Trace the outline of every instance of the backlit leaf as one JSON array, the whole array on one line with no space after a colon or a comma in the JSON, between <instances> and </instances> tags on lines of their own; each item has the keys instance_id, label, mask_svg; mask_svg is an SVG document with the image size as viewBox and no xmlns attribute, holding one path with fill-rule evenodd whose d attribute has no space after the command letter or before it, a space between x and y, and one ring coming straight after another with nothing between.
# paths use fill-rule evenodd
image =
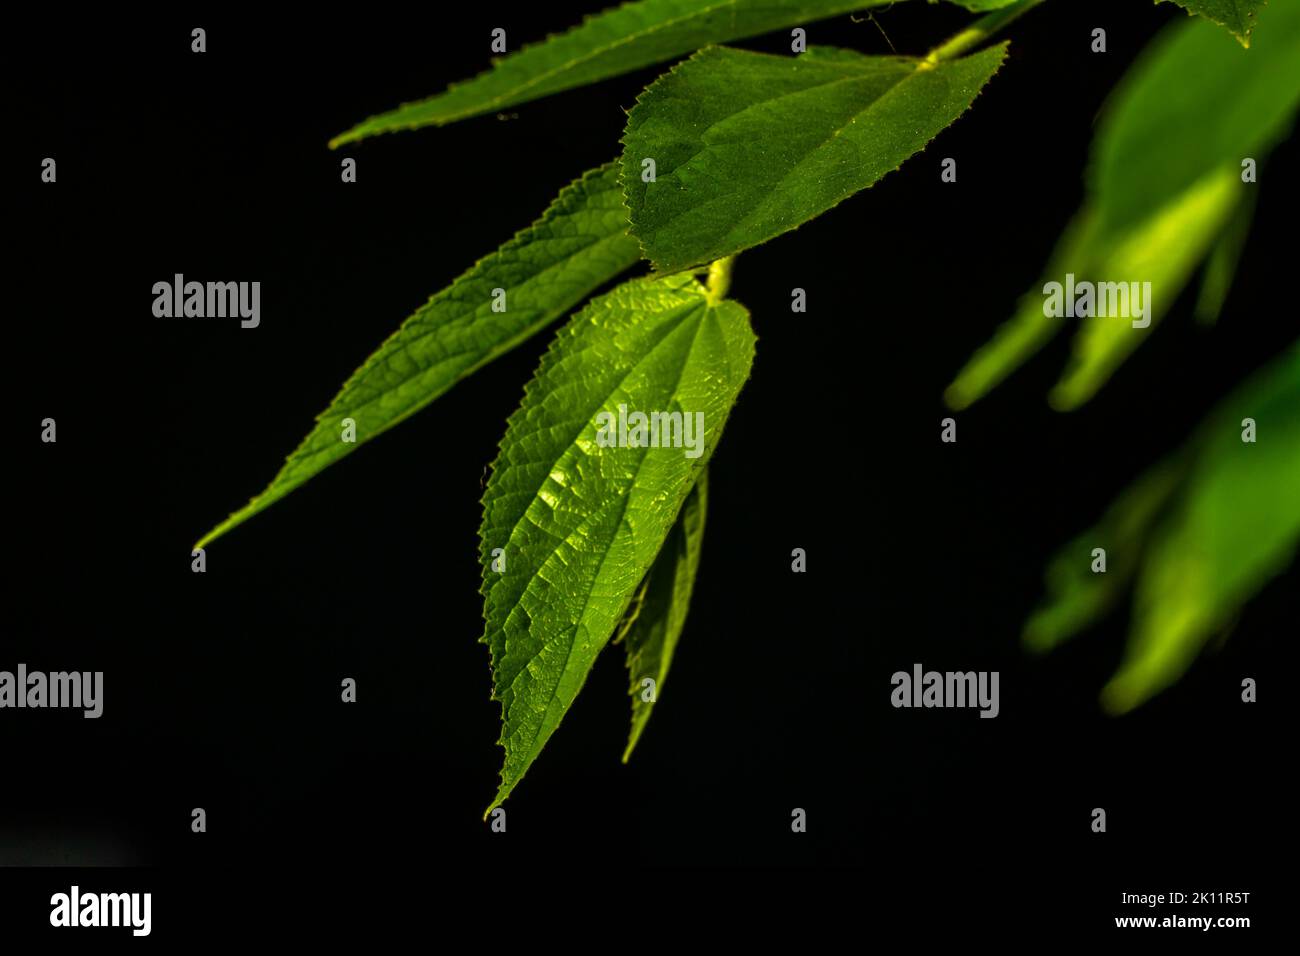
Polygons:
<instances>
[{"instance_id":1,"label":"backlit leaf","mask_svg":"<svg viewBox=\"0 0 1300 956\"><path fill-rule=\"evenodd\" d=\"M693 277L634 280L593 301L562 329L525 393L521 408L512 416L483 499L484 518L481 532L485 634L491 653L495 699L502 703L504 764L494 808L512 791L561 721L658 554L686 498L708 462L751 365L755 341L745 309L732 301L714 301ZM682 413L683 422L703 416L697 447L656 447L603 447L598 437L602 413L628 417L634 413ZM504 573L490 570L494 554L506 557Z\"/></svg>"}]
</instances>

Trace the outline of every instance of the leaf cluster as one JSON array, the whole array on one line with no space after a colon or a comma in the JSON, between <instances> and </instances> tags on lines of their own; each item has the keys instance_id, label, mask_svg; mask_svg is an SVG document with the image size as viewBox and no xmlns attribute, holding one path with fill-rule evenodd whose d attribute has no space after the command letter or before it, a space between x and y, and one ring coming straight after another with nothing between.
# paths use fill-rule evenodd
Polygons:
<instances>
[{"instance_id":1,"label":"leaf cluster","mask_svg":"<svg viewBox=\"0 0 1300 956\"><path fill-rule=\"evenodd\" d=\"M486 72L435 95L373 116L334 138L330 147L493 113L651 65L681 60L645 89L628 115L620 156L567 185L540 217L417 309L353 374L265 489L198 541L204 547L444 394L457 383L568 314L507 426L484 496L480 548L485 627L496 700L502 704L504 765L494 808L510 794L556 729L606 643L624 645L634 706L626 759L641 737L680 640L698 569L708 501L707 466L752 366L756 340L746 309L726 296L732 256L791 231L887 176L969 109L1006 59L1007 43L989 44L991 34L1043 0L952 0L985 18L926 56L875 56L815 45L781 57L718 45L889 4L893 0L634 0L498 60ZM1238 182L1234 165L1242 154L1261 158L1285 130L1300 98L1300 3L1261 10L1263 0L1176 0L1201 17L1160 38L1129 73L1108 110L1094 149L1087 203L1063 237L1048 270L1085 276L1133 273L1153 276L1162 315L1197 266L1208 261L1204 311L1221 310L1249 221L1253 193ZM1168 680L1176 660L1277 564L1295 521L1232 542L1255 555L1201 602L1196 625L1168 619L1170 602L1195 601L1177 572L1212 576L1214 564L1189 568L1198 533L1223 533L1225 480L1240 470L1212 430L1182 457L1209 465L1157 468L1102 523L1113 539L1144 545L1122 551L1149 608L1112 697L1122 709ZM1033 298L958 375L946 397L955 408L976 401L1060 328L1037 314ZM1096 322L1080 328L1075 362L1053 396L1062 408L1085 402L1144 337ZM1036 645L1056 643L1112 601L1117 575L1102 586L1078 578L1068 561L1054 572L1056 601L1030 623ZM623 430L611 445L599 424L630 410L700 425L698 454ZM1295 459L1282 450L1255 479L1263 504L1294 478ZM1258 388L1294 399L1294 361ZM587 302L590 295L644 260L655 270ZM1300 449L1295 420L1279 414L1277 427Z\"/></svg>"}]
</instances>

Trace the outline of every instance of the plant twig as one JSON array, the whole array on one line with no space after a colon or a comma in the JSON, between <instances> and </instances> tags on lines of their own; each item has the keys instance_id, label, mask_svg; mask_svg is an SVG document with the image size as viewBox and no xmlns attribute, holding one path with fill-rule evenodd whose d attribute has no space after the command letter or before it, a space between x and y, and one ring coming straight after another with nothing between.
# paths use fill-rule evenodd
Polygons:
<instances>
[{"instance_id":1,"label":"plant twig","mask_svg":"<svg viewBox=\"0 0 1300 956\"><path fill-rule=\"evenodd\" d=\"M729 289L735 256L733 255L713 261L710 265L707 278L708 301L714 305L724 299Z\"/></svg>"},{"instance_id":2,"label":"plant twig","mask_svg":"<svg viewBox=\"0 0 1300 956\"><path fill-rule=\"evenodd\" d=\"M933 66L941 61L955 59L991 37L1014 20L1044 0L1018 0L1018 2L986 14L969 27L933 49L927 56L923 62L929 66Z\"/></svg>"}]
</instances>

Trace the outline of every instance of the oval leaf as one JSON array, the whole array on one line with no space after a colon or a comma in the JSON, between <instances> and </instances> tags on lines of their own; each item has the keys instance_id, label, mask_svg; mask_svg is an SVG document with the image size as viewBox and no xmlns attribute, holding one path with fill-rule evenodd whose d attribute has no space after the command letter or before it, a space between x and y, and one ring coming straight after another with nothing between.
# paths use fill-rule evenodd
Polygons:
<instances>
[{"instance_id":1,"label":"oval leaf","mask_svg":"<svg viewBox=\"0 0 1300 956\"><path fill-rule=\"evenodd\" d=\"M917 59L860 55L844 50L821 50L797 57L781 57L724 48L708 48L657 80L641 96L629 119L623 142L623 180L634 234L657 269L668 273L712 261L766 241L813 218L892 171L965 111L1004 59L1004 44L963 59L933 65ZM649 161L653 161L654 179L648 183Z\"/></svg>"}]
</instances>

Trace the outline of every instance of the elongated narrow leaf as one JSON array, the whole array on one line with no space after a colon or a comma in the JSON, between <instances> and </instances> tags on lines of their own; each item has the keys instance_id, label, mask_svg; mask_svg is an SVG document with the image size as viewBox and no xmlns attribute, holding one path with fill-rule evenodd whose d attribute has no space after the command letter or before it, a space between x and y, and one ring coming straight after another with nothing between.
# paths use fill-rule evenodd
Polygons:
<instances>
[{"instance_id":1,"label":"elongated narrow leaf","mask_svg":"<svg viewBox=\"0 0 1300 956\"><path fill-rule=\"evenodd\" d=\"M299 447L291 454L269 487L202 538L198 548L261 511L367 441L421 409L468 375L523 342L639 259L637 244L628 234L615 163L591 171L564 189L538 221L482 260L416 312L354 373ZM344 441L344 419L352 420L355 441Z\"/></svg>"},{"instance_id":2,"label":"elongated narrow leaf","mask_svg":"<svg viewBox=\"0 0 1300 956\"><path fill-rule=\"evenodd\" d=\"M634 280L593 301L563 328L525 392L522 407L512 416L483 499L484 638L491 652L495 699L502 703L504 764L494 807L504 800L531 765L577 695L599 651L607 643L662 546L684 502L711 455L753 360L754 339L745 309L732 301L713 302L690 276ZM638 432L636 414L678 415L675 443L663 417L651 419L649 431ZM638 444L641 437L664 440L651 447Z\"/></svg>"},{"instance_id":3,"label":"elongated narrow leaf","mask_svg":"<svg viewBox=\"0 0 1300 956\"><path fill-rule=\"evenodd\" d=\"M850 51L823 49L792 58L721 48L706 49L655 81L640 97L630 116L624 137L623 178L633 231L658 270L671 272L709 262L763 242L800 225L891 172L964 112L1004 59L1004 44L963 59L931 65L915 59L858 55Z\"/></svg>"},{"instance_id":4,"label":"elongated narrow leaf","mask_svg":"<svg viewBox=\"0 0 1300 956\"><path fill-rule=\"evenodd\" d=\"M1207 259L1195 310L1197 320L1206 325L1214 324L1219 318L1235 278L1237 268L1248 240L1259 192L1251 190L1237 205L1229 222L1217 240Z\"/></svg>"},{"instance_id":5,"label":"elongated narrow leaf","mask_svg":"<svg viewBox=\"0 0 1300 956\"><path fill-rule=\"evenodd\" d=\"M1151 470L1120 496L1100 524L1077 538L1056 557L1048 570L1049 598L1025 626L1025 641L1036 650L1048 650L1093 624L1112 607L1127 585L1136 580L1131 634L1121 668L1103 690L1104 707L1117 713L1129 710L1177 680L1207 641L1228 628L1244 603L1294 560L1300 527L1300 347L1299 342L1220 405L1199 428L1187 445ZM1109 564L1104 574L1091 573L1092 548L1105 548Z\"/></svg>"},{"instance_id":6,"label":"elongated narrow leaf","mask_svg":"<svg viewBox=\"0 0 1300 956\"><path fill-rule=\"evenodd\" d=\"M1203 17L1229 30L1243 46L1249 47L1252 32L1255 26L1258 13L1265 6L1266 0L1172 0L1189 12ZM1278 0L1280 4L1288 0Z\"/></svg>"},{"instance_id":7,"label":"elongated narrow leaf","mask_svg":"<svg viewBox=\"0 0 1300 956\"><path fill-rule=\"evenodd\" d=\"M471 80L454 85L442 93L371 118L336 138L331 147L382 133L444 124L504 109L682 56L708 44L751 37L785 27L801 25L854 10L884 5L893 0L637 0L586 19L580 26L496 60L492 68ZM489 37L481 38L486 52Z\"/></svg>"},{"instance_id":8,"label":"elongated narrow leaf","mask_svg":"<svg viewBox=\"0 0 1300 956\"><path fill-rule=\"evenodd\" d=\"M955 410L964 409L985 395L1013 371L1035 354L1069 321L1063 317L1047 316L1044 311L1044 294L1037 286L1023 296L1013 317L998 328L991 339L974 353L944 392L945 403ZM1082 277L1090 274L1095 255L1096 214L1085 207L1066 227L1047 267L1046 275L1058 280L1071 272Z\"/></svg>"},{"instance_id":9,"label":"elongated narrow leaf","mask_svg":"<svg viewBox=\"0 0 1300 956\"><path fill-rule=\"evenodd\" d=\"M625 620L620 636L624 643L630 679L633 711L631 729L623 760L627 761L640 738L662 692L686 618L697 574L707 513L707 474L705 470L688 497L660 553L641 586Z\"/></svg>"}]
</instances>

